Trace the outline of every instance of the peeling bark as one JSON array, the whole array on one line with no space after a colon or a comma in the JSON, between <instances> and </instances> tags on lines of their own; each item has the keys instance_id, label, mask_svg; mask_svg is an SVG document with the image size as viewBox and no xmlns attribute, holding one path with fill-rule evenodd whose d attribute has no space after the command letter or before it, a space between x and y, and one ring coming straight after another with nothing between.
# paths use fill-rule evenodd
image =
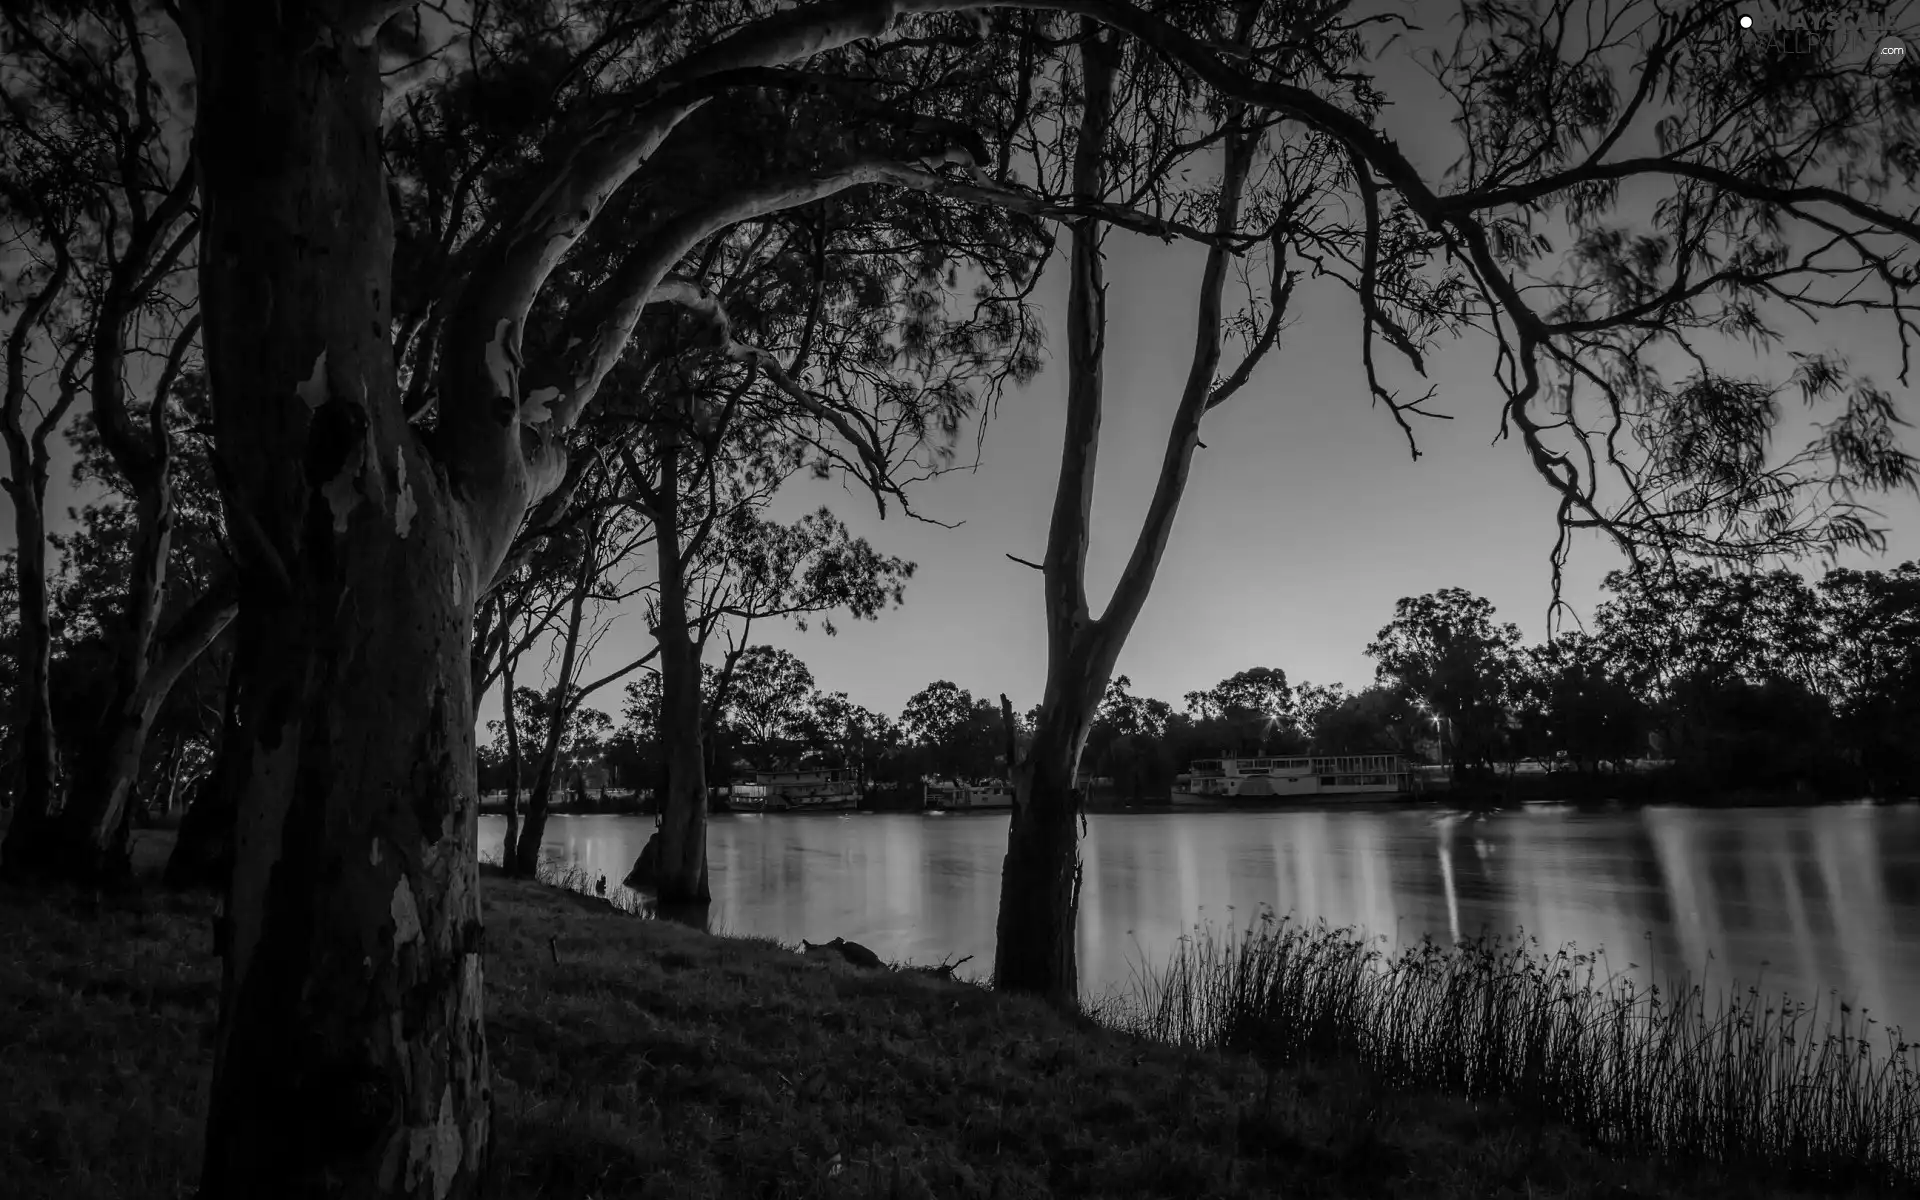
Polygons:
<instances>
[{"instance_id":1,"label":"peeling bark","mask_svg":"<svg viewBox=\"0 0 1920 1200\"><path fill-rule=\"evenodd\" d=\"M482 1020L470 647L475 576L467 531L445 472L419 442L403 414L389 342L393 234L379 153L380 81L377 51L342 37L337 5L208 0L197 6L198 146L206 226L200 282L224 503L239 534L241 696L234 767L241 781L202 1191L207 1199L354 1195L459 1198L478 1194L489 1142L490 1084ZM413 507L406 521L395 520L403 489Z\"/></svg>"}]
</instances>

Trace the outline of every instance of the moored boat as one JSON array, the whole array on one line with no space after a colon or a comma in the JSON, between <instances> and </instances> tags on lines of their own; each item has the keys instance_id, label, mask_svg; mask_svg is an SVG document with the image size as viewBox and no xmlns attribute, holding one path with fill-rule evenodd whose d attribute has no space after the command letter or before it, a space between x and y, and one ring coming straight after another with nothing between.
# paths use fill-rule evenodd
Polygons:
<instances>
[{"instance_id":1,"label":"moored boat","mask_svg":"<svg viewBox=\"0 0 1920 1200\"><path fill-rule=\"evenodd\" d=\"M943 782L932 782L926 785L925 808L930 811L944 812L1007 809L1012 808L1014 800L1011 785L996 781L988 784L977 786Z\"/></svg>"},{"instance_id":2,"label":"moored boat","mask_svg":"<svg viewBox=\"0 0 1920 1200\"><path fill-rule=\"evenodd\" d=\"M841 811L857 808L858 792L850 770L835 768L756 772L756 784L764 790L766 812Z\"/></svg>"},{"instance_id":3,"label":"moored boat","mask_svg":"<svg viewBox=\"0 0 1920 1200\"><path fill-rule=\"evenodd\" d=\"M1225 758L1194 760L1188 773L1177 776L1171 797L1173 804L1226 806L1297 800L1367 800L1390 799L1411 795L1416 789L1414 767L1398 754Z\"/></svg>"},{"instance_id":4,"label":"moored boat","mask_svg":"<svg viewBox=\"0 0 1920 1200\"><path fill-rule=\"evenodd\" d=\"M766 787L757 784L737 784L713 789L713 799L712 804L714 811L740 813L762 813L768 808L768 795Z\"/></svg>"}]
</instances>

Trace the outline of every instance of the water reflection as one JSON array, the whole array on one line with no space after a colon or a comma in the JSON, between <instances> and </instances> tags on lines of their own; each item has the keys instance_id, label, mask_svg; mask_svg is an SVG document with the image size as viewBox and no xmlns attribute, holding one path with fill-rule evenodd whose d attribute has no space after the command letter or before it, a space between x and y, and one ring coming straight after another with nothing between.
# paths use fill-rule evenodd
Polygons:
<instances>
[{"instance_id":1,"label":"water reflection","mask_svg":"<svg viewBox=\"0 0 1920 1200\"><path fill-rule=\"evenodd\" d=\"M1609 966L1645 977L1691 975L1718 989L1733 980L1825 1005L1840 999L1913 1031L1920 1026L1920 805L1721 810L1672 808L1614 811L1535 805L1524 811L1473 815L1423 809L1248 813L1117 813L1089 817L1079 937L1083 984L1090 996L1127 986L1143 962L1157 967L1196 922L1242 926L1263 907L1337 925L1358 925L1402 944L1426 935L1443 940L1523 930L1546 947L1606 948ZM1004 814L717 815L709 825L713 927L792 940L848 936L888 958L930 962L972 954L967 970L989 970L1008 820ZM618 886L652 828L646 817L580 816L549 819L546 851ZM481 850L497 853L504 821L482 817Z\"/></svg>"}]
</instances>

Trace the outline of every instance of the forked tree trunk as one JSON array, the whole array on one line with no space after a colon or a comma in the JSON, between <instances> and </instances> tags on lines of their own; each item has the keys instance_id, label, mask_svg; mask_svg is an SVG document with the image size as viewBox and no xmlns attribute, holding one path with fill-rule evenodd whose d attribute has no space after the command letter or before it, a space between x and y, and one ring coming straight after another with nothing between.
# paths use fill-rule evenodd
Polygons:
<instances>
[{"instance_id":1,"label":"forked tree trunk","mask_svg":"<svg viewBox=\"0 0 1920 1200\"><path fill-rule=\"evenodd\" d=\"M76 764L56 836L64 874L93 883L119 882L130 876L127 817L153 723L178 678L210 646L231 621L238 607L224 591L204 596L181 617L165 639L154 639L148 602L135 602L135 624L145 628L122 653L121 676L104 718L91 737L88 753ZM168 540L163 529L136 546L137 573L155 589L164 585L165 563L155 558L166 554Z\"/></svg>"},{"instance_id":2,"label":"forked tree trunk","mask_svg":"<svg viewBox=\"0 0 1920 1200\"><path fill-rule=\"evenodd\" d=\"M1105 613L1095 620L1088 609L1085 574L1103 397L1102 364L1106 326L1099 223L1089 217L1070 223L1067 410L1061 467L1042 570L1048 633L1048 679L1034 736L1015 772L1015 802L1003 872L994 971L996 988L1033 993L1064 1009L1078 1008L1075 937L1079 873L1077 819L1083 806L1074 786L1080 755L1118 657L1151 589L1183 494L1203 414L1238 389L1276 336L1287 295L1275 295L1269 322L1240 368L1216 384L1220 356L1221 298L1231 256L1217 246L1209 251L1201 285L1194 353L1147 513ZM1113 87L1121 50L1094 22L1082 21L1084 100L1073 167L1075 192L1096 198L1105 194L1103 156L1111 130ZM1255 147L1255 135L1229 129L1214 233L1232 233ZM1230 103L1224 120L1230 128L1242 120L1245 107ZM1247 37L1254 10L1241 9L1239 38Z\"/></svg>"},{"instance_id":3,"label":"forked tree trunk","mask_svg":"<svg viewBox=\"0 0 1920 1200\"><path fill-rule=\"evenodd\" d=\"M456 489L403 416L390 343L392 230L380 158L381 77L368 21L378 6L208 0L192 8L199 93L196 140L206 223L201 283L222 492L240 566L242 684L239 757L241 791L201 1195L209 1200L335 1196L469 1197L477 1194L488 1145L490 1085L482 1019L481 932L475 853L474 739L469 648L478 567ZM340 11L359 12L363 24L332 23Z\"/></svg>"},{"instance_id":4,"label":"forked tree trunk","mask_svg":"<svg viewBox=\"0 0 1920 1200\"><path fill-rule=\"evenodd\" d=\"M157 635L176 514L167 456L129 455L121 437L107 436L107 444L122 451L115 458L128 473L135 491L136 535L132 544L131 578L124 608L113 695L71 782L60 825L61 848L72 874L100 883L130 876L129 848L119 832L139 774L149 730L174 679L168 677L159 688L148 678ZM118 383L121 365L117 353L103 355L96 349L95 375ZM117 351L121 331L116 327L109 336ZM96 397L96 414L110 406ZM119 422L110 418L98 421L103 429ZM111 408L117 416L121 407L117 395Z\"/></svg>"},{"instance_id":5,"label":"forked tree trunk","mask_svg":"<svg viewBox=\"0 0 1920 1200\"><path fill-rule=\"evenodd\" d=\"M662 904L704 903L710 900L705 831L707 805L699 649L690 632L686 614L687 597L678 514L679 437L672 429L660 435L659 484L656 495L656 547L659 558L659 642L662 694L659 735L667 780L662 798L655 886Z\"/></svg>"}]
</instances>

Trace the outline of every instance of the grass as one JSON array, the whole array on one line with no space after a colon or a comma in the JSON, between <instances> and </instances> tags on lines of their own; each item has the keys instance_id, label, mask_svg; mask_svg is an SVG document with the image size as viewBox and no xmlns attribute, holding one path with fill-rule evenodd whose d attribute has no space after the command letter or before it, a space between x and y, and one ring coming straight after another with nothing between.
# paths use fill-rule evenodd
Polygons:
<instances>
[{"instance_id":1,"label":"grass","mask_svg":"<svg viewBox=\"0 0 1920 1200\"><path fill-rule=\"evenodd\" d=\"M1567 947L1544 957L1533 939L1485 937L1448 948L1426 941L1391 956L1354 930L1302 925L1267 912L1241 935L1202 930L1184 942L1163 971L1142 975L1139 1003L1118 1014L1118 1024L1142 1036L1177 1045L1251 1054L1277 1067L1325 1054L1349 1058L1395 1086L1501 1099L1564 1124L1590 1141L1636 1152L1726 1163L1744 1162L1813 1184L1920 1186L1920 1049L1840 1006L1822 1024L1818 1008L1769 999L1753 988L1711 1005L1701 984L1662 989L1603 972L1604 956Z\"/></svg>"},{"instance_id":2,"label":"grass","mask_svg":"<svg viewBox=\"0 0 1920 1200\"><path fill-rule=\"evenodd\" d=\"M640 920L588 895L485 873L487 1020L495 1083L492 1195L517 1198L836 1197L1178 1197L1637 1198L1641 1200L1833 1193L1762 1186L1751 1173L1608 1151L1516 1096L1447 1097L1358 1054L1326 1054L1318 1033L1293 1047L1288 1065L1199 1047L1217 1038L1201 1023L1127 1031L916 971L863 972L761 939L717 937L668 921ZM211 900L149 892L112 900L0 888L0 1149L9 1197L188 1197L197 1171L219 968L210 945ZM1317 1031L1341 1020L1336 1007L1302 1010Z\"/></svg>"}]
</instances>

